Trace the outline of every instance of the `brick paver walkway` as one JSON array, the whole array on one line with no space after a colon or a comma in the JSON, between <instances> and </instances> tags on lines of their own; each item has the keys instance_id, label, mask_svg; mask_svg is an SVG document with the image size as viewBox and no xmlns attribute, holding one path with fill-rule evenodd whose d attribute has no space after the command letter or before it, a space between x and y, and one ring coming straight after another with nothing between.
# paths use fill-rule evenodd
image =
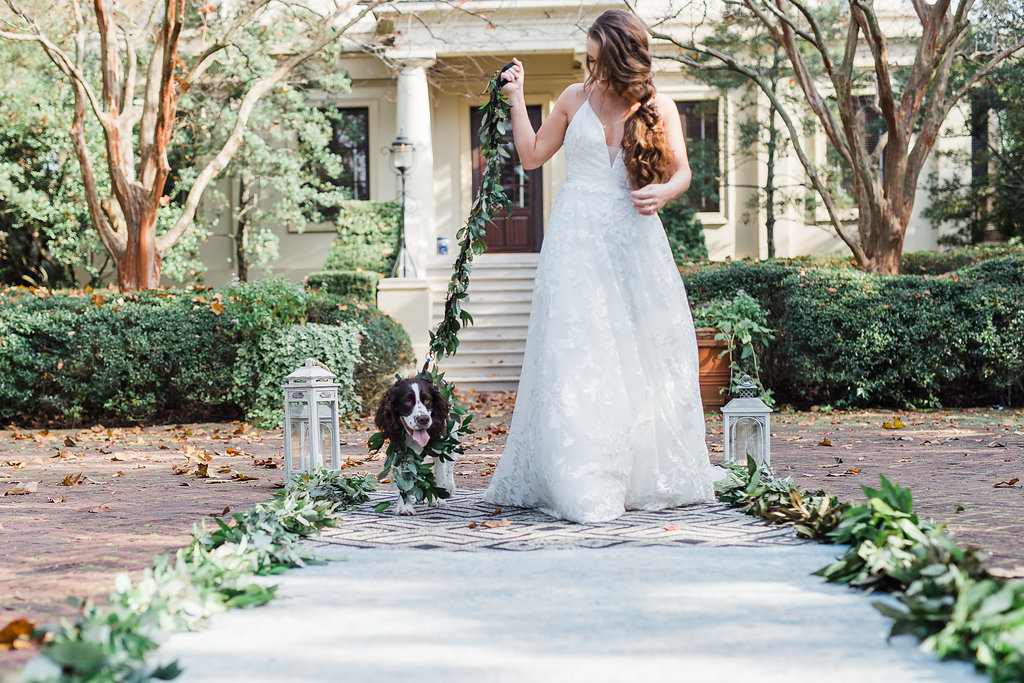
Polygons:
<instances>
[{"instance_id":1,"label":"brick paver walkway","mask_svg":"<svg viewBox=\"0 0 1024 683\"><path fill-rule=\"evenodd\" d=\"M138 572L151 565L154 556L187 544L192 523L225 510L243 510L269 497L282 479L282 470L267 468L281 457L281 433L244 431L236 423L135 429L33 430L0 429L0 493L32 481L38 482L35 494L0 496L0 626L21 615L39 623L74 614L65 601L69 595L101 597L112 588L115 572ZM1020 411L982 411L899 414L904 429L883 429L897 414L877 411L838 414L784 413L773 417L772 461L778 474L792 477L804 488L824 488L848 500L861 499L860 484L878 485L878 473L914 490L917 513L948 524L960 542L978 544L991 554L990 567L1005 574L1024 576L1024 491L1019 484L995 486L1016 478L1024 480L1024 414ZM455 465L460 489L483 489L502 449L512 409L512 394L466 395L465 401L476 415L477 434L469 438L467 455ZM347 473L376 473L381 462L368 459L364 442L373 429L366 421L342 434L344 458L349 459ZM0 652L0 678L26 659L30 653ZM713 460L721 460L720 421L710 420L708 438ZM196 476L200 464L206 464L207 477Z\"/></svg>"}]
</instances>

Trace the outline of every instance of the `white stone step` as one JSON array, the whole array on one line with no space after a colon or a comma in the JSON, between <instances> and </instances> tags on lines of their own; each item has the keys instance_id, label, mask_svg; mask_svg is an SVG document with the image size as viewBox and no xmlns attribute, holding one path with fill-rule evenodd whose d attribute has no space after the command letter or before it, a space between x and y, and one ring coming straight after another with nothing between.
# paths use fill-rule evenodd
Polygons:
<instances>
[{"instance_id":1,"label":"white stone step","mask_svg":"<svg viewBox=\"0 0 1024 683\"><path fill-rule=\"evenodd\" d=\"M483 254L474 260L469 289L469 299L463 306L474 318L474 323L459 331L459 352L439 363L447 378L461 388L479 391L513 391L517 389L522 363L538 254ZM433 300L432 313L434 327L443 314L453 258L432 260L428 268L427 277Z\"/></svg>"},{"instance_id":2,"label":"white stone step","mask_svg":"<svg viewBox=\"0 0 1024 683\"><path fill-rule=\"evenodd\" d=\"M486 302L480 303L474 298L470 297L470 301L462 303L462 309L469 312L476 321L481 321L485 316L488 320L494 316L509 315L524 315L529 316L529 301L502 301L491 303ZM444 301L434 299L432 312L435 319L439 319L444 313Z\"/></svg>"},{"instance_id":3,"label":"white stone step","mask_svg":"<svg viewBox=\"0 0 1024 683\"><path fill-rule=\"evenodd\" d=\"M525 325L507 326L502 327L496 326L471 325L459 331L460 349L464 346L466 342L488 342L487 347L495 347L491 342L498 342L517 341L525 343L527 329Z\"/></svg>"},{"instance_id":4,"label":"white stone step","mask_svg":"<svg viewBox=\"0 0 1024 683\"><path fill-rule=\"evenodd\" d=\"M458 351L454 356L443 359L446 367L517 367L521 367L523 356L523 349L506 349L469 346L461 343Z\"/></svg>"},{"instance_id":5,"label":"white stone step","mask_svg":"<svg viewBox=\"0 0 1024 683\"><path fill-rule=\"evenodd\" d=\"M457 391L464 391L471 390L477 392L516 391L518 388L518 376L514 377L496 377L484 379L461 378L463 379L450 378L446 377L445 379L453 383L456 387Z\"/></svg>"}]
</instances>

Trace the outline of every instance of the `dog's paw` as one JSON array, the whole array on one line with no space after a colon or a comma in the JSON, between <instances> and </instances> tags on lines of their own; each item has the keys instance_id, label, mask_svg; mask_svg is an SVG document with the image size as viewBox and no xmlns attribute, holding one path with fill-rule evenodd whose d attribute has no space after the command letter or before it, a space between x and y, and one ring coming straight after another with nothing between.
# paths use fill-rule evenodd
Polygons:
<instances>
[{"instance_id":1,"label":"dog's paw","mask_svg":"<svg viewBox=\"0 0 1024 683\"><path fill-rule=\"evenodd\" d=\"M399 515L408 516L414 515L415 511L413 505L407 503L399 502L395 508L395 514Z\"/></svg>"},{"instance_id":2,"label":"dog's paw","mask_svg":"<svg viewBox=\"0 0 1024 683\"><path fill-rule=\"evenodd\" d=\"M443 508L447 507L449 503L447 499L436 498L428 504L432 507Z\"/></svg>"}]
</instances>

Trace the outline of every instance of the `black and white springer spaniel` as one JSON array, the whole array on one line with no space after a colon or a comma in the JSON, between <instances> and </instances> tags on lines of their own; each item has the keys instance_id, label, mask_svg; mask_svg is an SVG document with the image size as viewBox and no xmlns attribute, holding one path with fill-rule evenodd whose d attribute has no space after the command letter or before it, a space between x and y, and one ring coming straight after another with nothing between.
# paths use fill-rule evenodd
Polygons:
<instances>
[{"instance_id":1,"label":"black and white springer spaniel","mask_svg":"<svg viewBox=\"0 0 1024 683\"><path fill-rule=\"evenodd\" d=\"M375 424L390 444L405 444L419 454L430 440L439 436L447 423L450 406L440 390L428 380L421 377L400 379L383 395L376 411ZM435 460L433 465L435 477L438 486L448 491L451 497L455 494L454 461L442 462ZM400 492L398 504L395 509L396 514L405 515L414 514L413 501L408 499ZM435 499L433 505L442 506L447 503L442 499Z\"/></svg>"}]
</instances>

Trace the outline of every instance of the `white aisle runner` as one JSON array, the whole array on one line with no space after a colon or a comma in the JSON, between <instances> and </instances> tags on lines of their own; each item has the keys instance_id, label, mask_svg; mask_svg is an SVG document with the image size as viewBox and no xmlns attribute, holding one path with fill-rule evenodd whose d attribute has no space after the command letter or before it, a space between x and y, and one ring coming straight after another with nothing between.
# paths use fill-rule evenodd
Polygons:
<instances>
[{"instance_id":1,"label":"white aisle runner","mask_svg":"<svg viewBox=\"0 0 1024 683\"><path fill-rule=\"evenodd\" d=\"M178 660L185 670L179 681L525 681L590 681L783 682L804 679L817 683L985 681L965 663L939 663L907 636L887 643L888 622L869 604L876 598L825 583L809 573L835 558L839 549L801 541L787 531L717 505L629 515L609 524L585 526L557 522L535 512L508 509L498 513L469 491L447 508L404 519L364 506L316 542L320 552L343 561L291 571L270 581L279 584L278 598L266 606L216 615L207 631L174 635L159 656ZM485 527L480 522L505 520L509 526Z\"/></svg>"}]
</instances>

